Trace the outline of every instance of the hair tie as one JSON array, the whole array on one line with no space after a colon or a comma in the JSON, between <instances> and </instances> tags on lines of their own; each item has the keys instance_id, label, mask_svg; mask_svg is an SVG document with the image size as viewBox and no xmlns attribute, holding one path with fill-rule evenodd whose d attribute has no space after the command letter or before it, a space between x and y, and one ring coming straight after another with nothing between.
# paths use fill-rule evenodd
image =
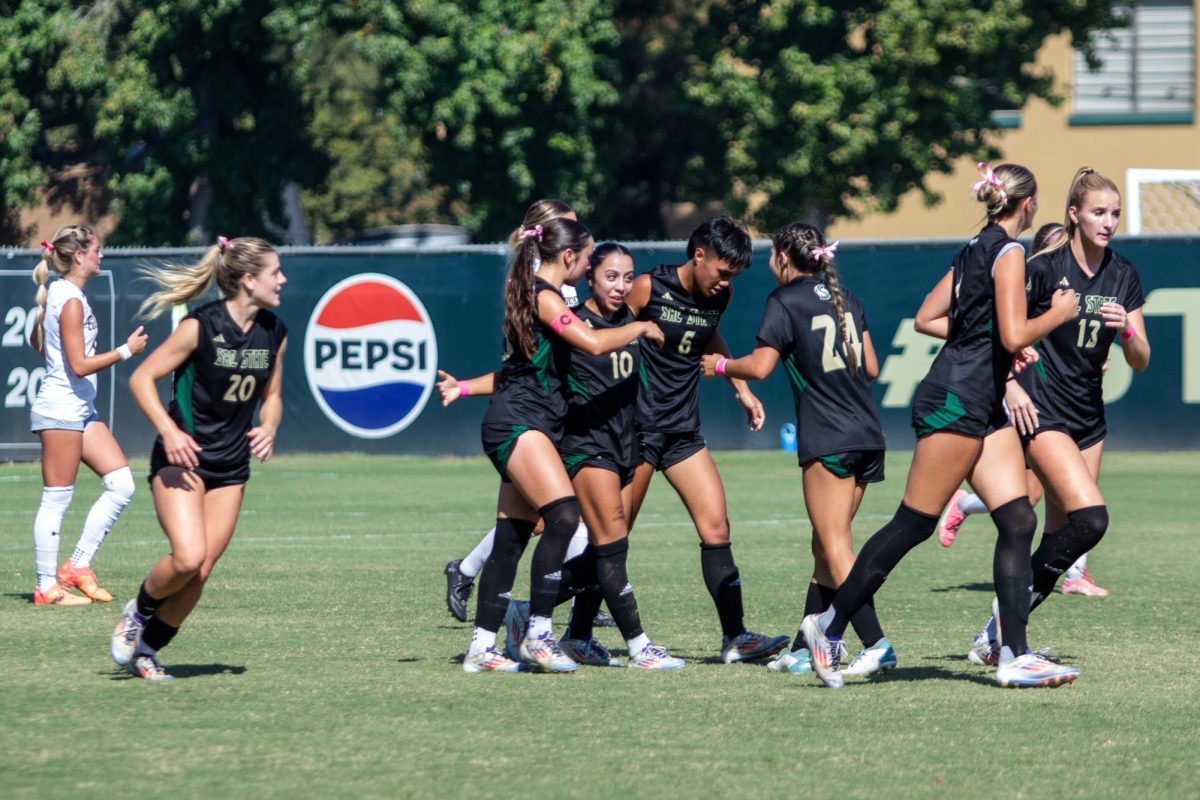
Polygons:
<instances>
[{"instance_id":1,"label":"hair tie","mask_svg":"<svg viewBox=\"0 0 1200 800\"><path fill-rule=\"evenodd\" d=\"M831 244L826 246L813 246L810 250L814 260L828 262L832 261L840 241L836 241Z\"/></svg>"},{"instance_id":2,"label":"hair tie","mask_svg":"<svg viewBox=\"0 0 1200 800\"><path fill-rule=\"evenodd\" d=\"M537 242L541 242L543 238L543 229L542 225L538 224L530 228L523 230L520 236L520 240L525 240L533 237Z\"/></svg>"},{"instance_id":3,"label":"hair tie","mask_svg":"<svg viewBox=\"0 0 1200 800\"><path fill-rule=\"evenodd\" d=\"M233 247L233 241L223 236L217 236L217 244L222 253L223 252Z\"/></svg>"},{"instance_id":4,"label":"hair tie","mask_svg":"<svg viewBox=\"0 0 1200 800\"><path fill-rule=\"evenodd\" d=\"M40 243L42 248L49 251L53 252L55 249L53 244L43 240Z\"/></svg>"},{"instance_id":5,"label":"hair tie","mask_svg":"<svg viewBox=\"0 0 1200 800\"><path fill-rule=\"evenodd\" d=\"M1002 180L997 176L989 163L980 161L977 165L977 170L981 179L974 183L971 190L973 195L977 197L979 191L985 185L990 185L997 189L1001 199L1002 204L1007 204L1007 195Z\"/></svg>"}]
</instances>

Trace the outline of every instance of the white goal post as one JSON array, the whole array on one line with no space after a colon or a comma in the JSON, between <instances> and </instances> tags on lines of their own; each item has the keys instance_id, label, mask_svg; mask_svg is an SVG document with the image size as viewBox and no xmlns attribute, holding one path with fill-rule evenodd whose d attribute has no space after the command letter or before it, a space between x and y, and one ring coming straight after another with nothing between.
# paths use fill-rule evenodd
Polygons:
<instances>
[{"instance_id":1,"label":"white goal post","mask_svg":"<svg viewBox=\"0 0 1200 800\"><path fill-rule=\"evenodd\" d=\"M1200 233L1200 169L1189 170L1177 169L1134 169L1126 169L1125 211L1127 232L1131 235L1185 233Z\"/></svg>"}]
</instances>

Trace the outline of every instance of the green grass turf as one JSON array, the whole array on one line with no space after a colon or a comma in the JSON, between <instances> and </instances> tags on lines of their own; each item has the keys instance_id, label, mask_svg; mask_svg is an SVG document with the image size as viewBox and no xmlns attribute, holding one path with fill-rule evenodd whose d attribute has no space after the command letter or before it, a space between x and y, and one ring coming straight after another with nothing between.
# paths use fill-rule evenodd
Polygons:
<instances>
[{"instance_id":1,"label":"green grass turf","mask_svg":"<svg viewBox=\"0 0 1200 800\"><path fill-rule=\"evenodd\" d=\"M1000 690L987 671L964 662L967 640L987 616L993 535L988 519L971 519L948 552L931 541L910 555L877 598L880 617L901 658L896 673L831 692L812 679L770 674L762 665L718 665L719 629L700 574L696 537L679 502L659 477L633 537L630 568L648 633L690 663L673 675L583 668L573 675L465 675L458 664L470 632L445 612L441 566L469 549L491 522L497 478L484 460L334 456L285 457L256 469L236 536L202 602L162 660L180 679L165 685L133 680L113 669L106 644L121 605L165 546L144 483L95 564L118 602L75 609L34 608L30 531L40 488L37 464L0 465L0 797L103 797L688 796L820 795L854 797L1198 796L1200 711L1197 660L1200 546L1194 529L1200 454L1108 454L1102 484L1112 511L1112 527L1091 564L1109 599L1055 597L1034 616L1029 639L1084 671L1076 685L1054 690ZM750 627L774 634L795 632L811 560L797 469L779 453L720 454ZM854 527L860 544L896 508L909 456L889 456L887 483L871 487ZM99 482L83 477L64 526L63 558L68 555ZM623 651L618 634L606 628L601 641Z\"/></svg>"}]
</instances>

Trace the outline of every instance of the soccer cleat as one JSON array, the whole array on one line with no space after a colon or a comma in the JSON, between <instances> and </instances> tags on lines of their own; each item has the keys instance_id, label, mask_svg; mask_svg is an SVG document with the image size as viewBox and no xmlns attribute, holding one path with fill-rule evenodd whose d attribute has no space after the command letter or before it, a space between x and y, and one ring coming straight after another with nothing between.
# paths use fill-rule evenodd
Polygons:
<instances>
[{"instance_id":1,"label":"soccer cleat","mask_svg":"<svg viewBox=\"0 0 1200 800\"><path fill-rule=\"evenodd\" d=\"M459 570L462 559L456 559L447 563L444 570L447 582L446 599L447 606L451 614L460 622L466 622L468 605L473 589L474 578L465 575Z\"/></svg>"},{"instance_id":2,"label":"soccer cleat","mask_svg":"<svg viewBox=\"0 0 1200 800\"><path fill-rule=\"evenodd\" d=\"M938 524L937 530L940 544L944 547L952 546L960 527L967 515L962 512L959 507L959 500L968 493L960 488L953 495L946 507Z\"/></svg>"},{"instance_id":3,"label":"soccer cleat","mask_svg":"<svg viewBox=\"0 0 1200 800\"><path fill-rule=\"evenodd\" d=\"M795 674L812 674L811 653L806 647L798 650L788 651L781 654L767 665L769 670L775 672Z\"/></svg>"},{"instance_id":4,"label":"soccer cleat","mask_svg":"<svg viewBox=\"0 0 1200 800\"><path fill-rule=\"evenodd\" d=\"M871 646L862 650L843 671L845 675L866 676L895 669L898 663L894 648L886 638L882 638Z\"/></svg>"},{"instance_id":5,"label":"soccer cleat","mask_svg":"<svg viewBox=\"0 0 1200 800\"><path fill-rule=\"evenodd\" d=\"M491 647L472 655L468 654L463 660L463 671L469 673L494 672L518 672L522 670L522 665L500 653L495 647Z\"/></svg>"},{"instance_id":6,"label":"soccer cleat","mask_svg":"<svg viewBox=\"0 0 1200 800\"><path fill-rule=\"evenodd\" d=\"M727 664L743 661L758 659L773 655L786 647L790 640L787 636L768 637L764 634L745 631L732 640L724 639L721 654L722 661Z\"/></svg>"},{"instance_id":7,"label":"soccer cleat","mask_svg":"<svg viewBox=\"0 0 1200 800\"><path fill-rule=\"evenodd\" d=\"M812 659L812 669L828 688L837 689L843 687L844 679L839 669L844 646L840 639L830 640L819 625L819 614L813 614L805 617L802 622L801 629L806 641L809 645Z\"/></svg>"},{"instance_id":8,"label":"soccer cleat","mask_svg":"<svg viewBox=\"0 0 1200 800\"><path fill-rule=\"evenodd\" d=\"M574 672L579 665L563 652L552 633L545 633L535 638L526 637L521 643L519 651L522 661L532 664L544 672Z\"/></svg>"},{"instance_id":9,"label":"soccer cleat","mask_svg":"<svg viewBox=\"0 0 1200 800\"><path fill-rule=\"evenodd\" d=\"M1077 668L1058 664L1048 660L1038 653L1028 652L998 665L996 676L997 683L1002 687L1013 688L1054 687L1073 682L1081 673Z\"/></svg>"},{"instance_id":10,"label":"soccer cleat","mask_svg":"<svg viewBox=\"0 0 1200 800\"><path fill-rule=\"evenodd\" d=\"M612 656L606 648L593 638L584 640L565 638L559 642L559 646L566 655L580 665L604 667L610 666L619 667L623 665L621 659Z\"/></svg>"},{"instance_id":11,"label":"soccer cleat","mask_svg":"<svg viewBox=\"0 0 1200 800\"><path fill-rule=\"evenodd\" d=\"M530 605L528 601L510 599L503 622L505 637L504 655L511 660L518 662L521 660L520 649L520 644L525 637L530 615Z\"/></svg>"},{"instance_id":12,"label":"soccer cleat","mask_svg":"<svg viewBox=\"0 0 1200 800\"><path fill-rule=\"evenodd\" d=\"M616 621L608 614L602 610L599 610L596 614L592 623L594 628L605 627L617 627Z\"/></svg>"},{"instance_id":13,"label":"soccer cleat","mask_svg":"<svg viewBox=\"0 0 1200 800\"><path fill-rule=\"evenodd\" d=\"M136 599L130 599L123 608L122 614L116 626L110 639L110 653L114 662L120 666L128 667L134 657L138 640L146 622L136 611Z\"/></svg>"},{"instance_id":14,"label":"soccer cleat","mask_svg":"<svg viewBox=\"0 0 1200 800\"><path fill-rule=\"evenodd\" d=\"M989 639L984 633L974 637L967 656L969 663L979 666L989 666L994 667L999 665L999 656L1000 646L997 641Z\"/></svg>"},{"instance_id":15,"label":"soccer cleat","mask_svg":"<svg viewBox=\"0 0 1200 800\"><path fill-rule=\"evenodd\" d=\"M170 675L158 662L154 655L143 653L133 658L131 662L126 665L126 669L133 675L151 681L166 681L175 680L174 676Z\"/></svg>"},{"instance_id":16,"label":"soccer cleat","mask_svg":"<svg viewBox=\"0 0 1200 800\"><path fill-rule=\"evenodd\" d=\"M80 606L89 604L93 601L89 598L73 594L68 588L58 582L45 590L35 589L34 598L34 604L38 606L45 605L68 606Z\"/></svg>"},{"instance_id":17,"label":"soccer cleat","mask_svg":"<svg viewBox=\"0 0 1200 800\"><path fill-rule=\"evenodd\" d=\"M1069 578L1064 580L1061 586L1061 592L1065 595L1077 595L1089 597L1108 597L1109 591L1099 586L1092 581L1088 573L1084 571L1084 574L1077 578Z\"/></svg>"},{"instance_id":18,"label":"soccer cleat","mask_svg":"<svg viewBox=\"0 0 1200 800\"><path fill-rule=\"evenodd\" d=\"M627 666L632 669L655 670L675 670L683 668L686 664L683 659L671 656L665 648L654 643L650 643L636 655L630 658Z\"/></svg>"},{"instance_id":19,"label":"soccer cleat","mask_svg":"<svg viewBox=\"0 0 1200 800\"><path fill-rule=\"evenodd\" d=\"M109 602L114 598L108 591L99 586L94 571L89 567L77 567L68 560L58 570L57 577L59 584L66 587L79 589L86 597L96 602Z\"/></svg>"}]
</instances>

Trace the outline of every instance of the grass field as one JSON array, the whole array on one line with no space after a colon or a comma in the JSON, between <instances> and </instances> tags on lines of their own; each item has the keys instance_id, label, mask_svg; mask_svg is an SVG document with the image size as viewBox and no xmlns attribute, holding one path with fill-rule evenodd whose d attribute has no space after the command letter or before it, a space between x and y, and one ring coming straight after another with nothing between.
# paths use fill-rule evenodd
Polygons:
<instances>
[{"instance_id":1,"label":"grass field","mask_svg":"<svg viewBox=\"0 0 1200 800\"><path fill-rule=\"evenodd\" d=\"M681 506L661 479L656 480L631 546L630 568L648 633L690 663L678 674L583 668L573 675L465 675L458 664L470 632L445 612L441 567L473 546L494 513L495 474L484 460L321 456L280 458L256 471L234 542L211 580L202 604L162 660L179 679L166 685L137 681L115 670L106 656L109 630L153 559L166 551L144 483L95 564L119 602L76 609L34 608L31 527L40 487L37 464L0 464L0 798L87 797L778 796L893 797L1200 796L1200 670L1197 666L1200 544L1195 526L1200 454L1113 454L1107 455L1102 483L1114 521L1091 566L1110 598L1055 597L1034 615L1029 640L1084 671L1076 685L1055 690L1002 690L964 658L969 637L987 615L993 534L988 519L970 519L952 550L928 542L911 555L878 596L879 615L900 656L900 668L887 677L826 691L814 679L771 674L762 665L719 665L719 629L700 574L696 537ZM794 634L811 559L797 471L787 455L772 453L720 454L751 628ZM900 496L908 455L889 457L889 480L869 491L854 529L860 543L892 513ZM63 556L69 554L99 482L83 478L64 527ZM616 631L604 629L599 638L624 653Z\"/></svg>"}]
</instances>

